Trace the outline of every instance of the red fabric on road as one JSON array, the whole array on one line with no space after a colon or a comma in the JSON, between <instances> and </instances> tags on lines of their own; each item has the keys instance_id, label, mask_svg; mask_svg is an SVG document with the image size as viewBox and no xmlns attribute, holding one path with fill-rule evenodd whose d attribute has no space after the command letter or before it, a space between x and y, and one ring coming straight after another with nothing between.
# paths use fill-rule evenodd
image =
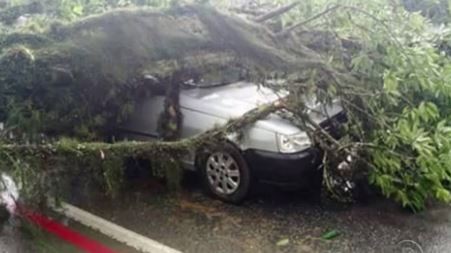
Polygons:
<instances>
[{"instance_id":1,"label":"red fabric on road","mask_svg":"<svg viewBox=\"0 0 451 253\"><path fill-rule=\"evenodd\" d=\"M71 244L81 250L88 253L115 253L115 252L103 245L82 235L77 232L42 215L36 213L28 212L21 212L23 216L31 222L37 225L48 232Z\"/></svg>"}]
</instances>

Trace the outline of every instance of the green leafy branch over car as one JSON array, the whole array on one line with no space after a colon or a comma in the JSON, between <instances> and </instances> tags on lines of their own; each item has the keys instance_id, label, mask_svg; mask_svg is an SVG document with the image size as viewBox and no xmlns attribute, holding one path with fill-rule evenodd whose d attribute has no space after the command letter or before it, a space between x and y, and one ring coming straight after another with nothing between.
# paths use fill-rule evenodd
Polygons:
<instances>
[{"instance_id":1,"label":"green leafy branch over car","mask_svg":"<svg viewBox=\"0 0 451 253\"><path fill-rule=\"evenodd\" d=\"M221 1L195 5L185 5L180 1L149 1L159 10L130 6L143 3L98 0L87 4L82 1L47 1L41 14L21 16L24 20L13 24L4 24L0 41L0 120L6 123L7 136L13 135L16 139L0 150L13 155L12 160L4 160L4 169L27 157L33 160L28 162L43 169L42 158L26 151L47 148L37 143L44 141L50 151L56 138L70 137L82 142L97 141L114 135L113 126L126 122L137 106L137 101L150 96L156 90L165 93L165 108L160 117L160 129L168 141L180 137L183 121L179 100L181 85L208 83L210 79L226 82L232 74L280 94L290 94L284 102L284 109L271 111L306 132L312 144L323 149L324 179L326 188L338 199L348 199L350 182L359 175L378 187L383 194L414 210L421 210L429 199L451 202L451 140L450 136L451 68L448 53L450 32L446 23L438 24L449 17L447 12L427 11L421 8L436 8L433 4L416 8L414 2L380 0L302 1L297 4L278 0L280 10L266 15L250 11L247 5L239 8L240 14L215 10L211 5L228 6ZM326 106L338 101L349 119L338 139L311 118L309 101L312 97ZM241 128L267 117L268 113L258 113L259 117L236 119L246 123L232 131L240 136ZM220 127L215 129L223 137L230 133ZM153 157L157 154L148 150L140 153ZM431 13L443 15L430 21ZM152 148L169 144L156 142ZM119 159L107 166L122 164ZM116 144L103 144L114 150ZM448 10L447 3L441 1L444 10ZM115 9L126 4L128 9ZM179 160L176 155L168 161ZM8 7L0 13L8 13ZM131 143L126 146L133 150Z\"/></svg>"}]
</instances>

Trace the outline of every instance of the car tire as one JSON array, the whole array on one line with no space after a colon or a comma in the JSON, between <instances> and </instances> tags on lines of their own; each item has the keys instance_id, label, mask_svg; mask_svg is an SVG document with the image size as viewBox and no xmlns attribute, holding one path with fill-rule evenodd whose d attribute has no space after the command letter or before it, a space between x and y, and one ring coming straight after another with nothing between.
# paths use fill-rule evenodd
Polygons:
<instances>
[{"instance_id":1,"label":"car tire","mask_svg":"<svg viewBox=\"0 0 451 253\"><path fill-rule=\"evenodd\" d=\"M236 204L241 203L247 196L249 192L251 184L251 172L246 162L238 149L228 142L222 145L207 149L200 154L199 155L200 158L197 164L204 187L208 194L225 202Z\"/></svg>"}]
</instances>

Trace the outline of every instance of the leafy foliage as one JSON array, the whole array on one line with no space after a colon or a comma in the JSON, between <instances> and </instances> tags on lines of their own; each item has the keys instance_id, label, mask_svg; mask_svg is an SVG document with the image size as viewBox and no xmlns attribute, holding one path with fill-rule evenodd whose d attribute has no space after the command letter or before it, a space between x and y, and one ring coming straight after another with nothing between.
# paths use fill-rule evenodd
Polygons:
<instances>
[{"instance_id":1,"label":"leafy foliage","mask_svg":"<svg viewBox=\"0 0 451 253\"><path fill-rule=\"evenodd\" d=\"M426 17L431 17L430 8L437 10L438 6L431 2L421 1L421 7L411 1L397 2L372 0L374 1L337 1L340 10L315 21L312 26L322 24L326 30L345 38L358 38L360 49L354 52L348 72L359 79L359 83L353 83L352 91L337 91L351 119L349 135L358 137L359 143L350 144L360 146L360 159L365 161L370 182L378 186L384 194L415 210L424 208L426 201L433 198L446 202L451 202L450 181L451 171L450 150L451 138L450 134L451 126L450 107L451 97L451 64L446 47L450 34L447 26L434 24ZM322 9L332 2L306 1L312 6ZM443 13L441 8L440 20L436 14L433 18L435 23L447 21L448 12ZM341 59L333 59L334 64L344 64ZM329 91L328 96L336 96L335 91ZM405 11L410 10L422 10L422 13ZM345 137L341 142L350 142ZM444 7L448 3L440 2Z\"/></svg>"},{"instance_id":2,"label":"leafy foliage","mask_svg":"<svg viewBox=\"0 0 451 253\"><path fill-rule=\"evenodd\" d=\"M74 20L81 17L93 14L102 13L109 10L120 7L141 6L146 6L158 8L166 8L175 3L177 1L165 0L74 0L46 0L42 1L39 1L41 6L43 6L43 12L67 20ZM37 2L39 2L34 0L16 0L11 2L11 6L19 6Z\"/></svg>"}]
</instances>

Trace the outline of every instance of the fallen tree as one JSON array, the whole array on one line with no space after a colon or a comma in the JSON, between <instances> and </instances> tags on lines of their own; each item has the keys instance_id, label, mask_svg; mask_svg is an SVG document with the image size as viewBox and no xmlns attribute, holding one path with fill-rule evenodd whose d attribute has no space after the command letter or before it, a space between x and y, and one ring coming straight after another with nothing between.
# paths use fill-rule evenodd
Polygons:
<instances>
[{"instance_id":1,"label":"fallen tree","mask_svg":"<svg viewBox=\"0 0 451 253\"><path fill-rule=\"evenodd\" d=\"M147 159L159 167L157 172L165 177L170 188L177 189L181 181L180 159L191 150L196 150L227 141L225 135L238 132L244 127L285 107L282 102L275 102L247 112L242 118L229 120L226 124L189 138L176 141L163 142L119 142L115 143L95 142L81 142L69 139L63 139L57 142L45 145L33 144L35 145L13 144L3 145L0 149L2 170L10 168L7 172L15 173L20 184L24 186L23 190L27 203L39 204L46 203L48 193L58 198L62 196L58 191L65 188L64 184L68 183L72 178L82 173L87 174L104 184L105 188L109 193L114 194L121 188L121 184L124 178L124 162L131 158L138 159Z\"/></svg>"},{"instance_id":2,"label":"fallen tree","mask_svg":"<svg viewBox=\"0 0 451 253\"><path fill-rule=\"evenodd\" d=\"M309 68L320 63L312 59L302 58L302 51L297 50L296 54L291 54L279 46L280 42L262 26L257 26L235 17L222 14L212 9L201 6L191 6L171 9L162 13L144 9L128 10L118 10L85 19L66 25L55 24L44 34L32 34L10 33L3 38L3 54L0 61L1 80L4 84L2 90L1 107L6 109L9 99L7 94L23 96L16 104L28 101L33 109L29 113L29 118L36 117L33 127L41 128L31 132L64 134L80 137L95 134L94 139L106 134L105 126L117 125L132 108L139 94L147 94L158 85L164 89L171 85L180 85L189 80L197 82L203 79L207 81L210 75L219 80L226 80L228 74L236 72L242 75L240 79L251 79L262 80L271 72L287 73L299 69ZM38 115L32 112L44 111L47 113Z\"/></svg>"},{"instance_id":3,"label":"fallen tree","mask_svg":"<svg viewBox=\"0 0 451 253\"><path fill-rule=\"evenodd\" d=\"M370 181L381 188L383 193L416 210L421 209L430 197L450 202L448 159L450 155L448 107L451 93L447 84L449 61L434 45L443 41L443 33L432 34L427 20L398 8L378 12L381 1L375 1L367 8L341 5L329 6L275 33L263 24L251 21L201 5L176 6L164 11L145 9L119 9L66 24L55 21L42 32L8 31L0 40L0 121L6 121L8 134L16 137L13 144L7 137L2 148L3 168L16 168L19 175L29 166L30 179L39 178L35 173L48 172L50 164L62 173L94 163L105 173L107 185L117 185L123 158L136 155L155 160L162 149L171 156L160 162L162 167L174 168L180 154L201 145L222 139L225 134L239 131L242 127L279 110L280 104L266 105L226 125L191 139L172 142L99 144L85 141L102 140L114 133L113 127L127 118L139 96L149 96L156 88L166 91L166 110L160 119L165 140L177 140L182 118L178 108L178 88L186 82L208 83L210 79L226 81L230 73L238 74L238 79L249 80L276 90L286 90L291 94L282 105L292 113L282 115L309 133L312 139L325 151L325 183L338 199L348 198L347 192L336 192L330 182L337 177L352 177L359 171L367 173ZM327 103L337 98L341 100L350 120L344 137L337 141L310 119L305 97L316 96L319 102ZM50 172L45 183L28 183L33 190L38 186L46 192L55 190L47 184L58 177ZM356 30L346 37L340 34L337 20L345 21ZM271 15L255 17L256 22L264 22L268 17L275 18L296 5L286 5ZM356 159L345 171L337 169L341 158L350 155ZM307 26L323 19L328 16L327 28L319 31ZM78 142L53 142L62 136L76 138ZM419 35L416 42L409 42L412 34ZM275 79L283 80L282 84L266 81ZM400 30L399 24L404 24L404 30ZM358 26L363 19L365 26ZM43 141L50 144L39 145Z\"/></svg>"},{"instance_id":4,"label":"fallen tree","mask_svg":"<svg viewBox=\"0 0 451 253\"><path fill-rule=\"evenodd\" d=\"M46 181L51 182L63 178L51 172L53 166L62 174L61 167L82 170L85 166L103 170L108 187L119 185L110 178L118 180L124 160L128 157L146 158L156 162L173 173L168 179L177 181L174 171L178 160L184 153L223 139L226 134L235 133L246 126L279 110L281 105L268 105L250 112L242 118L233 120L228 124L191 139L165 143L122 143L112 144L84 143L83 141L101 140L114 134L114 127L126 119L140 96L150 96L154 90L166 90L166 112L161 116L162 134L165 140L177 140L182 117L178 109L178 88L186 82L208 83L210 78L224 83L230 74L239 73L238 80L248 80L263 85L266 79L281 78L300 83L308 79L308 71L335 72L309 46L299 47L300 41L291 41L286 37L278 37L264 26L249 22L233 15L227 15L205 6L194 5L173 8L162 12L146 9L134 9L116 10L97 16L93 16L66 25L54 23L43 33L24 33L12 32L3 37L1 44L3 53L0 59L0 71L2 99L2 120L7 122L9 132L26 142L51 142L45 145L10 144L2 148L5 163L3 167L18 168L16 163L18 159L34 170L47 172ZM37 191L37 185L24 179L23 185L30 185L29 195L33 199L38 199L35 194L53 190L45 186ZM53 143L52 139L61 136L76 138L82 143L70 142ZM308 109L290 98L292 106ZM298 93L306 87L300 86L290 90ZM32 181L40 177L31 173Z\"/></svg>"}]
</instances>

